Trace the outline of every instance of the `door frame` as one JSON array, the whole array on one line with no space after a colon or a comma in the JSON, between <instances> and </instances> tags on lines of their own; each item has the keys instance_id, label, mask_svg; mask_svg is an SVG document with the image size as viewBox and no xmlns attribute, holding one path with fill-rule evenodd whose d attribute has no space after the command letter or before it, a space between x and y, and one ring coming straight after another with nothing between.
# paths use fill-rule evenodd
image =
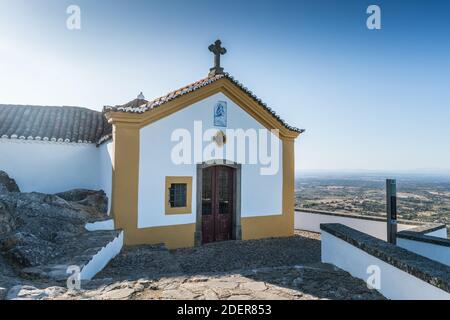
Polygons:
<instances>
[{"instance_id":1,"label":"door frame","mask_svg":"<svg viewBox=\"0 0 450 320\"><path fill-rule=\"evenodd\" d=\"M196 225L194 237L194 242L195 246L200 246L202 243L202 193L203 169L213 166L226 166L234 169L233 203L232 224L232 240L242 240L241 221L241 164L225 160L211 160L197 165L196 194Z\"/></svg>"}]
</instances>

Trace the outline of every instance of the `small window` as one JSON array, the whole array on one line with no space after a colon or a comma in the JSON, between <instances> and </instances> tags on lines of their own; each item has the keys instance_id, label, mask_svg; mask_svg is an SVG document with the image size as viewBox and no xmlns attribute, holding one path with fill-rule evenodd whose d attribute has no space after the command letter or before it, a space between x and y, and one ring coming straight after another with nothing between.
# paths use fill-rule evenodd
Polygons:
<instances>
[{"instance_id":1,"label":"small window","mask_svg":"<svg viewBox=\"0 0 450 320\"><path fill-rule=\"evenodd\" d=\"M192 177L186 176L166 176L165 187L166 188L165 195L165 214L169 215L176 214L188 214L192 213L191 205L192 201Z\"/></svg>"},{"instance_id":2,"label":"small window","mask_svg":"<svg viewBox=\"0 0 450 320\"><path fill-rule=\"evenodd\" d=\"M171 184L169 192L170 196L169 202L172 209L173 208L186 207L187 191L187 184L183 183L174 183L172 184Z\"/></svg>"}]
</instances>

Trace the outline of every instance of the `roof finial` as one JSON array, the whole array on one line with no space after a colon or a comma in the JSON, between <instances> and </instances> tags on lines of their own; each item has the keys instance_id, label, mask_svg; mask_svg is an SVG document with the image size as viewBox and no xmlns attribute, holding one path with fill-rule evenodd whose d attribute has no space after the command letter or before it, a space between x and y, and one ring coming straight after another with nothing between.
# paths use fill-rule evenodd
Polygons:
<instances>
[{"instance_id":1,"label":"roof finial","mask_svg":"<svg viewBox=\"0 0 450 320\"><path fill-rule=\"evenodd\" d=\"M210 69L209 75L212 76L220 74L223 74L223 69L220 65L220 56L226 54L227 52L226 48L225 48L221 46L221 41L216 39L215 43L210 45L209 47L209 51L213 53L215 55L214 62L214 67Z\"/></svg>"},{"instance_id":2,"label":"roof finial","mask_svg":"<svg viewBox=\"0 0 450 320\"><path fill-rule=\"evenodd\" d=\"M141 93L137 96L137 99L141 100L145 100L145 95L144 97L143 92L139 92Z\"/></svg>"}]
</instances>

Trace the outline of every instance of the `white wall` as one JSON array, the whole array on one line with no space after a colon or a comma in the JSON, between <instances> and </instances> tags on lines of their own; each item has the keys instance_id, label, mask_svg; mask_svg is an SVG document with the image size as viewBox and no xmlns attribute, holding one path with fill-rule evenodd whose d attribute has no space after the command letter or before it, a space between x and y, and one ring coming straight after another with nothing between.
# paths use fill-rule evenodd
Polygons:
<instances>
[{"instance_id":1,"label":"white wall","mask_svg":"<svg viewBox=\"0 0 450 320\"><path fill-rule=\"evenodd\" d=\"M448 238L447 229L448 228L444 227L434 231L427 233L424 234L428 236L433 236L435 237L447 239Z\"/></svg>"},{"instance_id":2,"label":"white wall","mask_svg":"<svg viewBox=\"0 0 450 320\"><path fill-rule=\"evenodd\" d=\"M397 240L397 244L398 246L428 258L450 266L450 247L421 241L416 241L409 239L402 238L398 237Z\"/></svg>"},{"instance_id":3,"label":"white wall","mask_svg":"<svg viewBox=\"0 0 450 320\"><path fill-rule=\"evenodd\" d=\"M320 224L331 223L339 223L368 234L372 236L387 241L387 227L385 221L378 221L348 217L314 213L295 211L295 229L321 233ZM397 224L398 231L400 231L415 228L415 225Z\"/></svg>"},{"instance_id":4,"label":"white wall","mask_svg":"<svg viewBox=\"0 0 450 320\"><path fill-rule=\"evenodd\" d=\"M22 192L30 192L34 191L46 193L55 193L77 188L96 189L100 189L99 156L99 151L95 144L61 143L53 142L44 142L14 139L0 139L0 169L8 173L11 178L15 179Z\"/></svg>"},{"instance_id":5,"label":"white wall","mask_svg":"<svg viewBox=\"0 0 450 320\"><path fill-rule=\"evenodd\" d=\"M108 219L110 220L95 221L97 222L87 223L85 225L85 229L89 231L108 230L113 230L115 229L114 224L114 219Z\"/></svg>"},{"instance_id":6,"label":"white wall","mask_svg":"<svg viewBox=\"0 0 450 320\"><path fill-rule=\"evenodd\" d=\"M322 262L326 263L330 263L348 272L353 276L366 281L370 275L368 272L368 266L378 266L380 269L380 288L378 291L387 298L392 299L404 300L427 299L446 300L450 299L450 294L389 264L377 258L326 232L322 232L321 238L322 254Z\"/></svg>"},{"instance_id":7,"label":"white wall","mask_svg":"<svg viewBox=\"0 0 450 320\"><path fill-rule=\"evenodd\" d=\"M111 139L111 141L104 143L98 147L99 159L99 174L100 172L99 186L98 188L103 190L106 194L108 198L108 213L110 212L111 206L112 184L112 174L113 144Z\"/></svg>"},{"instance_id":8,"label":"white wall","mask_svg":"<svg viewBox=\"0 0 450 320\"><path fill-rule=\"evenodd\" d=\"M265 128L223 94L218 93L141 129L140 137L139 190L138 211L138 228L179 224L196 223L196 163L177 165L172 162L171 157L172 148L179 143L171 141L171 135L174 130L180 128L187 129L194 138L194 121L203 121L203 131L213 128L213 108L217 101L227 101L228 129L241 128L245 130L250 128L261 129ZM241 198L241 217L272 215L278 215L282 213L282 163L281 154L282 146L280 141L278 151L280 167L276 175L260 175L260 165L242 164ZM193 176L192 209L193 213L181 215L165 215L165 176ZM203 159L203 161L220 158L215 156ZM236 161L236 159L227 156L227 160ZM226 142L225 149L230 145ZM225 131L225 127L220 129Z\"/></svg>"},{"instance_id":9,"label":"white wall","mask_svg":"<svg viewBox=\"0 0 450 320\"><path fill-rule=\"evenodd\" d=\"M93 256L91 260L82 268L80 276L81 280L90 280L108 264L113 258L119 254L123 246L123 242L124 234L122 230L119 235L110 242Z\"/></svg>"}]
</instances>

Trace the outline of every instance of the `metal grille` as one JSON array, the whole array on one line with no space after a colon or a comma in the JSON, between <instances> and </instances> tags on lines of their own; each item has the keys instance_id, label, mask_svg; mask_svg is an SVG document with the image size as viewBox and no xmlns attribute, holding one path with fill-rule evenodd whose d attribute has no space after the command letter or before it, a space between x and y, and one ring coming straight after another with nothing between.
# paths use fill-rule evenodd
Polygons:
<instances>
[{"instance_id":1,"label":"metal grille","mask_svg":"<svg viewBox=\"0 0 450 320\"><path fill-rule=\"evenodd\" d=\"M174 183L176 184L171 184L171 186L169 190L170 194L170 199L169 201L172 208L182 207L186 207L187 205L186 201L187 195L187 184L183 183Z\"/></svg>"}]
</instances>

